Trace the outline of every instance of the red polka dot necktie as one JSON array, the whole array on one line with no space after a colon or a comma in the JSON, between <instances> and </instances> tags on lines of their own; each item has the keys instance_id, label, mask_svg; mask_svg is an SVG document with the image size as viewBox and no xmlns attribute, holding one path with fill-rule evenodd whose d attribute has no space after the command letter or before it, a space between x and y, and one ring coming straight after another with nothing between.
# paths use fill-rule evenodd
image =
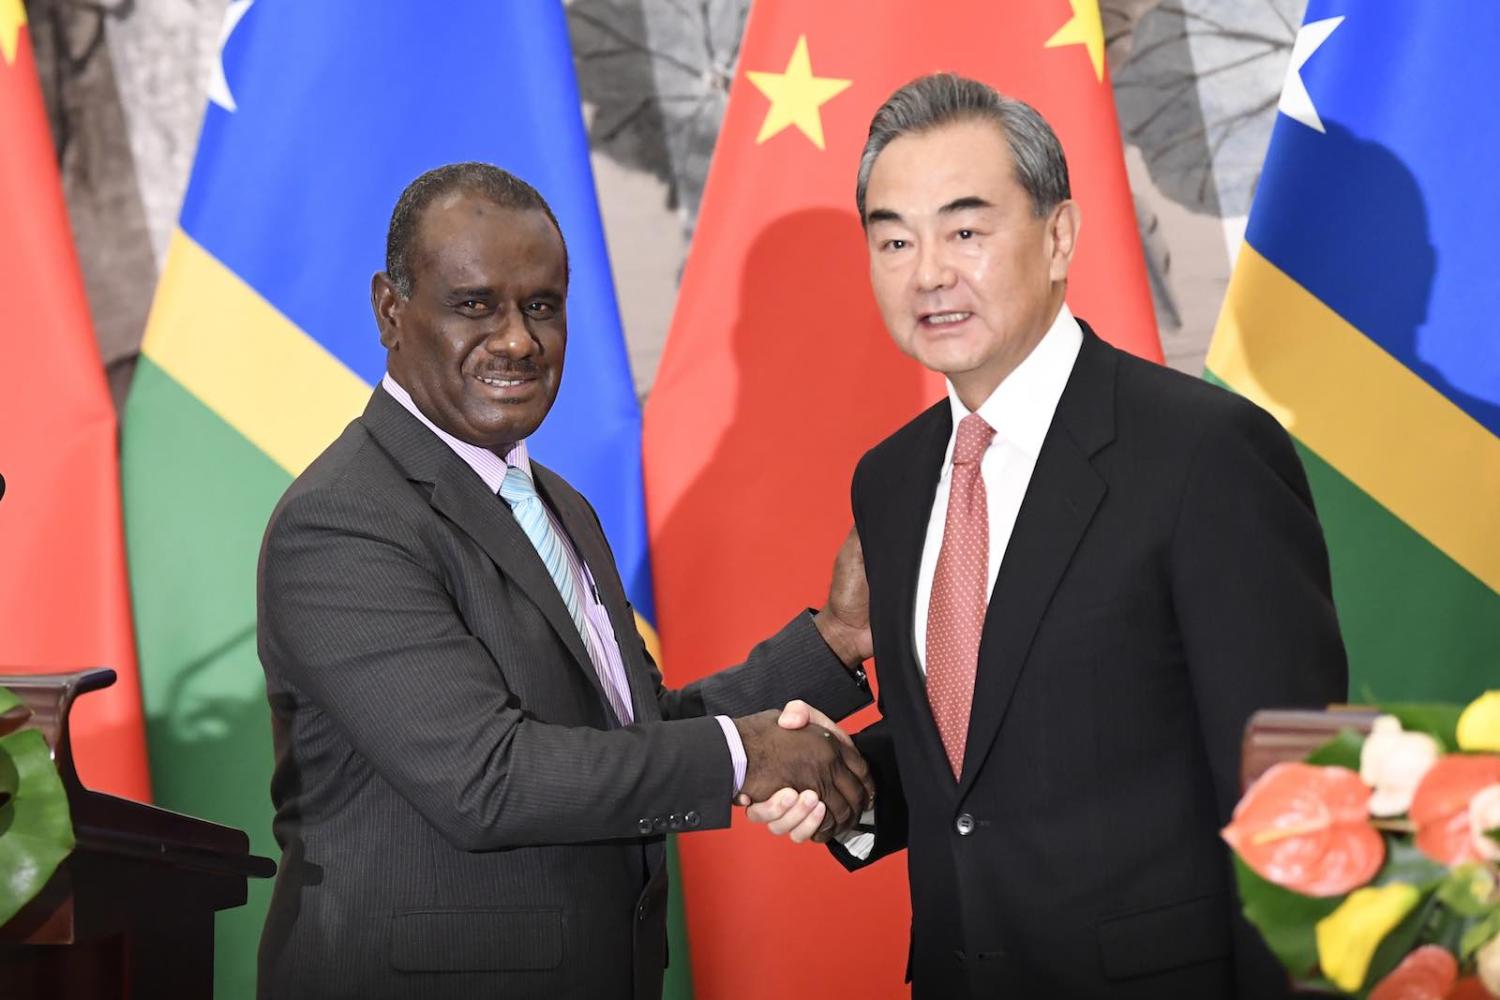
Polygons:
<instances>
[{"instance_id":1,"label":"red polka dot necktie","mask_svg":"<svg viewBox=\"0 0 1500 1000\"><path fill-rule=\"evenodd\" d=\"M961 772L975 683L979 644L987 607L988 551L989 533L986 490L981 474L981 460L996 431L972 412L960 421L957 432L943 538L932 586L926 633L926 676L928 697L938 731L956 779Z\"/></svg>"}]
</instances>

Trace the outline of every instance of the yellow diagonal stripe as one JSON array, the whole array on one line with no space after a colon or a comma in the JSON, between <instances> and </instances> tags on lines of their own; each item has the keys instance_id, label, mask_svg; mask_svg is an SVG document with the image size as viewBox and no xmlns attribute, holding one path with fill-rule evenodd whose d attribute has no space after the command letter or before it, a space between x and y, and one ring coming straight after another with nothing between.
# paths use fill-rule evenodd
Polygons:
<instances>
[{"instance_id":1,"label":"yellow diagonal stripe","mask_svg":"<svg viewBox=\"0 0 1500 1000\"><path fill-rule=\"evenodd\" d=\"M0 0L0 56L6 64L14 64L18 47L20 30L27 22L26 12L21 0Z\"/></svg>"},{"instance_id":2,"label":"yellow diagonal stripe","mask_svg":"<svg viewBox=\"0 0 1500 1000\"><path fill-rule=\"evenodd\" d=\"M1273 413L1296 438L1491 589L1500 592L1500 440L1246 244L1241 251L1206 362L1210 370L1232 387Z\"/></svg>"},{"instance_id":3,"label":"yellow diagonal stripe","mask_svg":"<svg viewBox=\"0 0 1500 1000\"><path fill-rule=\"evenodd\" d=\"M292 475L298 474L362 411L372 388L182 231L175 231L148 322L142 351L184 387Z\"/></svg>"}]
</instances>

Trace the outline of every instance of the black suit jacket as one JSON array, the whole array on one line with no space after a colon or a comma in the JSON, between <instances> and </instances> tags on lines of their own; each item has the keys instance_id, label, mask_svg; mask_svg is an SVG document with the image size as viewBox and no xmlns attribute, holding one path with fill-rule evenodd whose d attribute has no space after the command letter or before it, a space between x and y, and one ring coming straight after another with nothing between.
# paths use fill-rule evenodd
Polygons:
<instances>
[{"instance_id":1,"label":"black suit jacket","mask_svg":"<svg viewBox=\"0 0 1500 1000\"><path fill-rule=\"evenodd\" d=\"M1116 351L1085 329L1084 343L1045 439L992 593L985 622L962 775L955 782L941 747L915 656L913 619L919 561L952 419L944 399L866 454L853 477L853 505L867 564L883 720L856 737L877 773L877 843L870 860L906 847L914 915L910 975L916 997L1254 998L1285 994L1285 979L1238 915L1227 852L1217 835L1238 797L1238 746L1247 717L1259 707L1321 706L1344 699L1348 672L1331 597L1327 555L1303 470L1287 435L1271 416L1237 395Z\"/></svg>"},{"instance_id":2,"label":"black suit jacket","mask_svg":"<svg viewBox=\"0 0 1500 1000\"><path fill-rule=\"evenodd\" d=\"M659 998L666 957L664 833L727 826L732 792L731 759L715 714L737 716L804 698L842 716L869 700L803 615L753 651L747 663L676 692L666 689L639 636L601 526L586 501L546 467L533 463L536 484L595 577L629 675L635 725L618 727L572 620L540 558L505 506L461 459L387 394L377 389L366 411L288 490L267 527L259 574L259 643L273 715L275 834L284 852L260 949L261 997L502 997Z\"/></svg>"}]
</instances>

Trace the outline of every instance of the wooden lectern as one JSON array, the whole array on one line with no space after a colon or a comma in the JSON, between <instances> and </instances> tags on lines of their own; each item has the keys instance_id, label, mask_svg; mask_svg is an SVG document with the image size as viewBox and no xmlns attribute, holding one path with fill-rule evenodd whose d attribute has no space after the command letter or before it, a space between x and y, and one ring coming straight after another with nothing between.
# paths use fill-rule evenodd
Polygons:
<instances>
[{"instance_id":1,"label":"wooden lectern","mask_svg":"<svg viewBox=\"0 0 1500 1000\"><path fill-rule=\"evenodd\" d=\"M1257 778L1276 763L1299 760L1334 738L1345 728L1368 735L1378 714L1377 710L1365 706L1333 705L1324 711L1306 710L1262 710L1255 713L1247 723L1242 742L1241 767L1241 791L1245 789Z\"/></svg>"},{"instance_id":2,"label":"wooden lectern","mask_svg":"<svg viewBox=\"0 0 1500 1000\"><path fill-rule=\"evenodd\" d=\"M34 713L26 725L43 733L67 792L77 846L37 896L0 930L0 993L6 1000L88 998L211 998L213 988L214 913L246 903L246 878L268 878L276 872L273 861L250 854L245 832L83 788L74 769L67 718L75 696L114 684L114 670L97 669L69 674L0 677L0 684L15 692Z\"/></svg>"}]
</instances>

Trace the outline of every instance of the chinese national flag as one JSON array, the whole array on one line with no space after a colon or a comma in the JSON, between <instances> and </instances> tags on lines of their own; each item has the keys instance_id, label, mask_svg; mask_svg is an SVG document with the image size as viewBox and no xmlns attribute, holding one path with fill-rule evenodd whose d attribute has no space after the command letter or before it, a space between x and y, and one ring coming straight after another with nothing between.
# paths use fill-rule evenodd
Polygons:
<instances>
[{"instance_id":1,"label":"chinese national flag","mask_svg":"<svg viewBox=\"0 0 1500 1000\"><path fill-rule=\"evenodd\" d=\"M32 46L21 0L0 0L0 218L0 471L7 485L0 507L0 674L70 671L99 666L114 668L119 678L113 687L81 697L71 713L71 740L81 778L88 787L143 800L150 795L125 569L118 480L116 421L92 328L42 100Z\"/></svg>"},{"instance_id":2,"label":"chinese national flag","mask_svg":"<svg viewBox=\"0 0 1500 1000\"><path fill-rule=\"evenodd\" d=\"M1067 153L1084 226L1067 293L1070 307L1116 344L1158 361L1161 356L1108 80L1097 0L934 0L922 5L861 0L758 0L749 19L665 353L644 417L649 524L666 676L677 685L738 659L798 609L823 603L834 553L850 525L849 480L858 456L941 395L942 381L899 353L884 332L869 286L867 252L853 201L857 161L872 114L891 92L918 75L945 70L977 78L1036 106L1054 126ZM865 998L902 996L910 910L902 855L850 876L822 848L789 845L738 818L733 829L679 839L695 989L704 997L844 996ZM856 730L874 717L872 712L845 725Z\"/></svg>"}]
</instances>

